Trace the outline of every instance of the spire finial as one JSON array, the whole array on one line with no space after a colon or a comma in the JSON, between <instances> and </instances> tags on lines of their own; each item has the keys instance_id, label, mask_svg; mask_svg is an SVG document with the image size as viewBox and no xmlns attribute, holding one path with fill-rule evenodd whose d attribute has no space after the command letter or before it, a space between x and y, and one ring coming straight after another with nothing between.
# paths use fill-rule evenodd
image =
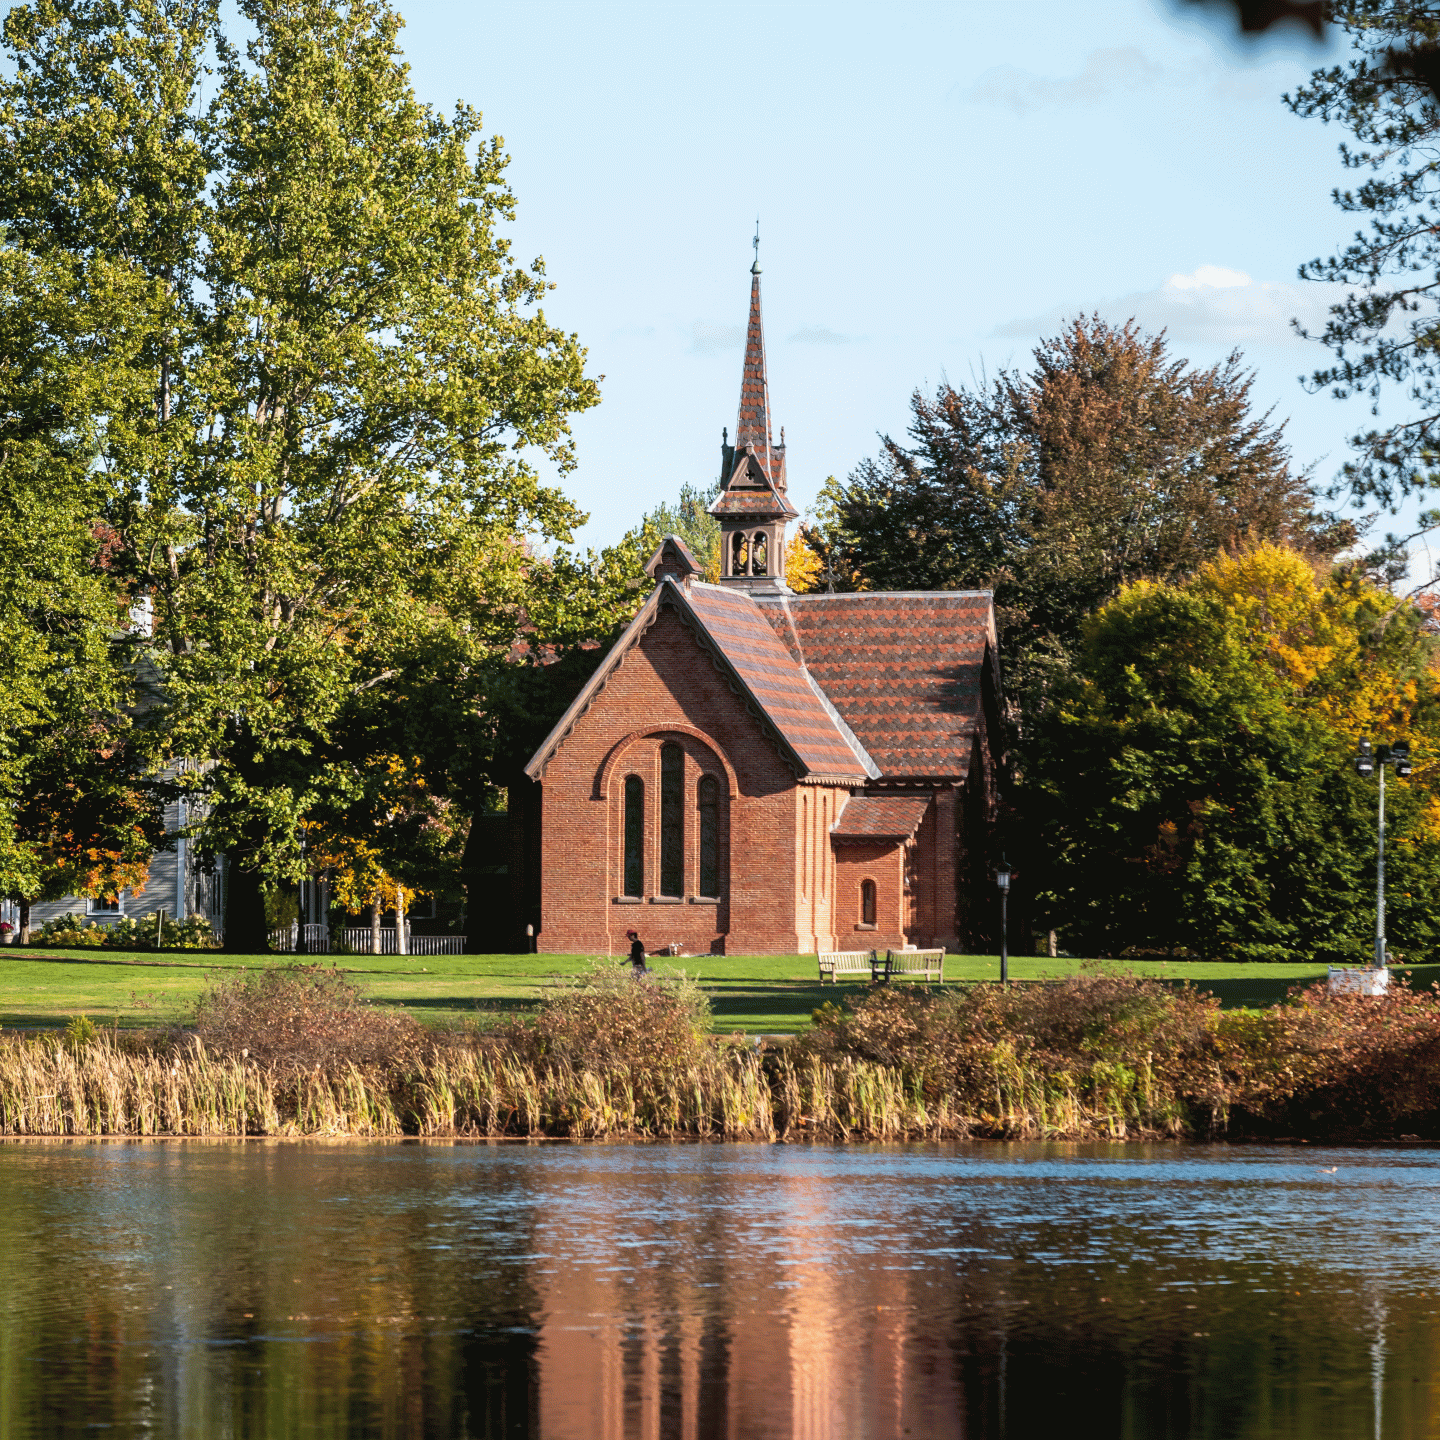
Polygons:
<instances>
[{"instance_id":1,"label":"spire finial","mask_svg":"<svg viewBox=\"0 0 1440 1440\"><path fill-rule=\"evenodd\" d=\"M758 275L762 272L758 262L758 249L760 241L759 228L759 218L757 214L755 235L752 243L755 250L755 258L751 268L751 274Z\"/></svg>"}]
</instances>

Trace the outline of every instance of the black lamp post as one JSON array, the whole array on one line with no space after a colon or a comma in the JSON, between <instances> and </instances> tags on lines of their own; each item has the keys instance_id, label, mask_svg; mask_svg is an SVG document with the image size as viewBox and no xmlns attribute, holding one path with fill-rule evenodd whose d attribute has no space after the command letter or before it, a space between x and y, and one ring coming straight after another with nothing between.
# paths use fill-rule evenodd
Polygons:
<instances>
[{"instance_id":1,"label":"black lamp post","mask_svg":"<svg viewBox=\"0 0 1440 1440\"><path fill-rule=\"evenodd\" d=\"M1397 777L1406 778L1412 773L1409 744L1402 739L1373 752L1370 741L1361 740L1353 763L1358 774L1365 778L1379 770L1377 881L1377 914L1374 953L1374 965L1380 969L1386 968L1385 903L1385 770L1387 765L1393 765Z\"/></svg>"},{"instance_id":2,"label":"black lamp post","mask_svg":"<svg viewBox=\"0 0 1440 1440\"><path fill-rule=\"evenodd\" d=\"M1008 946L1007 923L1007 902L1011 879L1011 871L1002 852L996 873L996 881L1000 896L1001 920L1001 938L1000 977L1002 986L1008 986Z\"/></svg>"}]
</instances>

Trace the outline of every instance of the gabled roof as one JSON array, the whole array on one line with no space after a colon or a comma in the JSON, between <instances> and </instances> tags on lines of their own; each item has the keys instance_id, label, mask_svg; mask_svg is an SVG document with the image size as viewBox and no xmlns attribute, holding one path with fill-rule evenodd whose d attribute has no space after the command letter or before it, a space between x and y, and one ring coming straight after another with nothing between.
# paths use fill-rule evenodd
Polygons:
<instances>
[{"instance_id":1,"label":"gabled roof","mask_svg":"<svg viewBox=\"0 0 1440 1440\"><path fill-rule=\"evenodd\" d=\"M681 582L688 576L703 573L703 568L681 536L672 533L665 536L656 551L643 567L645 574L655 579L672 574Z\"/></svg>"},{"instance_id":2,"label":"gabled roof","mask_svg":"<svg viewBox=\"0 0 1440 1440\"><path fill-rule=\"evenodd\" d=\"M860 796L849 798L830 832L832 838L839 841L888 840L908 840L919 827L931 802L929 795L920 797Z\"/></svg>"},{"instance_id":3,"label":"gabled roof","mask_svg":"<svg viewBox=\"0 0 1440 1440\"><path fill-rule=\"evenodd\" d=\"M963 778L968 772L973 739L980 724L985 668L995 663L996 647L992 595L982 592L870 592L857 594L756 597L755 602L783 639L798 646L798 658L887 778Z\"/></svg>"},{"instance_id":4,"label":"gabled roof","mask_svg":"<svg viewBox=\"0 0 1440 1440\"><path fill-rule=\"evenodd\" d=\"M748 592L720 585L693 584L685 598L710 639L806 769L814 777L860 780L879 777L879 770L824 695L787 650Z\"/></svg>"},{"instance_id":5,"label":"gabled roof","mask_svg":"<svg viewBox=\"0 0 1440 1440\"><path fill-rule=\"evenodd\" d=\"M734 466L719 495L709 508L709 514L718 517L738 515L759 518L794 518L799 512L771 480L755 450L749 447L736 454Z\"/></svg>"},{"instance_id":6,"label":"gabled roof","mask_svg":"<svg viewBox=\"0 0 1440 1440\"><path fill-rule=\"evenodd\" d=\"M634 620L527 765L526 773L537 780L571 729L596 698L626 653L639 642L665 606L672 606L730 678L733 688L742 696L800 778L859 784L881 773L832 706L785 647L752 598L744 591L696 582L681 586L668 576L654 590Z\"/></svg>"}]
</instances>

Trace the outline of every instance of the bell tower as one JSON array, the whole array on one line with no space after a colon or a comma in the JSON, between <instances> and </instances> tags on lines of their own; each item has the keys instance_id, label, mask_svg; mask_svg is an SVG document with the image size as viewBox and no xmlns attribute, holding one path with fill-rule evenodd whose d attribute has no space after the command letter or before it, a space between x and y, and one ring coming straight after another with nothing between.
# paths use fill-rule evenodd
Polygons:
<instances>
[{"instance_id":1,"label":"bell tower","mask_svg":"<svg viewBox=\"0 0 1440 1440\"><path fill-rule=\"evenodd\" d=\"M721 583L746 589L755 594L788 594L785 578L785 534L788 522L799 514L786 496L785 448L782 428L780 444L772 441L762 318L757 224L746 347L734 444L722 437L721 493L709 509L722 525Z\"/></svg>"}]
</instances>

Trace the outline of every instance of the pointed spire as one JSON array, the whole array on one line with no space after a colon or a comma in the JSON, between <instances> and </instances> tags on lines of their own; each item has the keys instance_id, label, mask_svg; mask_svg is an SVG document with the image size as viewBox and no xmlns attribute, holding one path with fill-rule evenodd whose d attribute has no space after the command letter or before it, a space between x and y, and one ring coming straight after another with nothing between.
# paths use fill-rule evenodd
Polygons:
<instances>
[{"instance_id":1,"label":"pointed spire","mask_svg":"<svg viewBox=\"0 0 1440 1440\"><path fill-rule=\"evenodd\" d=\"M752 279L748 327L735 444L738 450L752 444L769 474L769 402L761 303L760 277L756 273Z\"/></svg>"}]
</instances>

